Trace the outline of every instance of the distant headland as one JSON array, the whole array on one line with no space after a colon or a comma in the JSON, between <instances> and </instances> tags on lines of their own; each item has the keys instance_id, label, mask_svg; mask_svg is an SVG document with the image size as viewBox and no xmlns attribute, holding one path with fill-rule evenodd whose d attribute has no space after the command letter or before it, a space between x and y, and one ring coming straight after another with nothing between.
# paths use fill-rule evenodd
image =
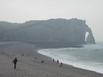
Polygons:
<instances>
[{"instance_id":1,"label":"distant headland","mask_svg":"<svg viewBox=\"0 0 103 77\"><path fill-rule=\"evenodd\" d=\"M59 18L57 19L41 20L36 20L28 21L24 23L14 23L4 22L0 22L0 41L19 41L24 42L33 43L37 46L42 47L73 47L77 46L76 47L80 46L84 44L95 44L95 40L90 27L88 27L87 23L86 25L86 21L74 18L70 19L63 19Z\"/></svg>"}]
</instances>

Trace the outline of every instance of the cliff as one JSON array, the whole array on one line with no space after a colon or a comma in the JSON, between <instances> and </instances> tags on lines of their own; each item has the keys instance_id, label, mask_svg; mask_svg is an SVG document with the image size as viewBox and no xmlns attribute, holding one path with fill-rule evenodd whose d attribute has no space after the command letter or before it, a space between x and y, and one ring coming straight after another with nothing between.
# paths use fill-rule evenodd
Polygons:
<instances>
[{"instance_id":1,"label":"cliff","mask_svg":"<svg viewBox=\"0 0 103 77\"><path fill-rule=\"evenodd\" d=\"M19 41L33 43L37 45L37 46L46 47L63 47L76 46L80 46L84 44L90 43L91 44L95 44L95 40L92 33L91 29L87 26L84 20L74 19L68 19L70 20L64 19L52 19L48 20L39 20L29 21L21 24L11 23L2 22L2 24L1 24L1 21L0 23L0 27L1 27L3 28L0 28L1 29L0 32L1 33L0 36L0 41ZM88 31L88 35L86 38L86 34ZM1 25L4 24L3 25L3 26ZM5 26L7 27L4 27Z\"/></svg>"}]
</instances>

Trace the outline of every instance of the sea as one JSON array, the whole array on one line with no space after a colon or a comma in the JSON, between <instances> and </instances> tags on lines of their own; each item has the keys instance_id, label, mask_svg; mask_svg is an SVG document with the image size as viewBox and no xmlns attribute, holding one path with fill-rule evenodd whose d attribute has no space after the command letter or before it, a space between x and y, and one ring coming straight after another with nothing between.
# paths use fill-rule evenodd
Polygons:
<instances>
[{"instance_id":1,"label":"sea","mask_svg":"<svg viewBox=\"0 0 103 77\"><path fill-rule=\"evenodd\" d=\"M72 47L62 48L58 48L44 49L39 50L38 53L42 54L43 55L47 56L53 59L58 60L63 63L66 64L71 65L75 67L88 70L93 71L100 73L102 73L103 75L103 43L95 43L97 44L92 44L84 45L83 47L77 48Z\"/></svg>"}]
</instances>

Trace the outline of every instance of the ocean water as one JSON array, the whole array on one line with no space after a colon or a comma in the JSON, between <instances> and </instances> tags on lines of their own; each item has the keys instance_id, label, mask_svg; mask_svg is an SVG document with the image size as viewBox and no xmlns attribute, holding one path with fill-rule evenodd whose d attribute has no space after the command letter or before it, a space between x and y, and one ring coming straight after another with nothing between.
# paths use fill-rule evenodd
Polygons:
<instances>
[{"instance_id":1,"label":"ocean water","mask_svg":"<svg viewBox=\"0 0 103 77\"><path fill-rule=\"evenodd\" d=\"M85 45L81 48L65 48L51 49L43 49L38 51L40 54L53 58L56 60L58 60L66 64L72 65L72 66L80 68L89 70L94 71L100 73L102 73L103 75L103 43L97 43L99 44L91 45Z\"/></svg>"}]
</instances>

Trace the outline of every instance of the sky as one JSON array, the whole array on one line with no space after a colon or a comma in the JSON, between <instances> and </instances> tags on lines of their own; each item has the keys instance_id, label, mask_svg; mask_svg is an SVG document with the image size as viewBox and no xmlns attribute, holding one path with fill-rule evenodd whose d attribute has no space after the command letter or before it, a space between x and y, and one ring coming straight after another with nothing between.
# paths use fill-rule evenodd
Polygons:
<instances>
[{"instance_id":1,"label":"sky","mask_svg":"<svg viewBox=\"0 0 103 77\"><path fill-rule=\"evenodd\" d=\"M53 18L53 19L58 18L67 18L65 19L76 18L86 20L86 24L92 29L94 37L97 42L102 41L103 43L103 35L102 37L103 29L102 31L103 27L103 19L102 21L103 17L103 0L0 0L0 21L5 21L21 23L29 20L45 20Z\"/></svg>"}]
</instances>

